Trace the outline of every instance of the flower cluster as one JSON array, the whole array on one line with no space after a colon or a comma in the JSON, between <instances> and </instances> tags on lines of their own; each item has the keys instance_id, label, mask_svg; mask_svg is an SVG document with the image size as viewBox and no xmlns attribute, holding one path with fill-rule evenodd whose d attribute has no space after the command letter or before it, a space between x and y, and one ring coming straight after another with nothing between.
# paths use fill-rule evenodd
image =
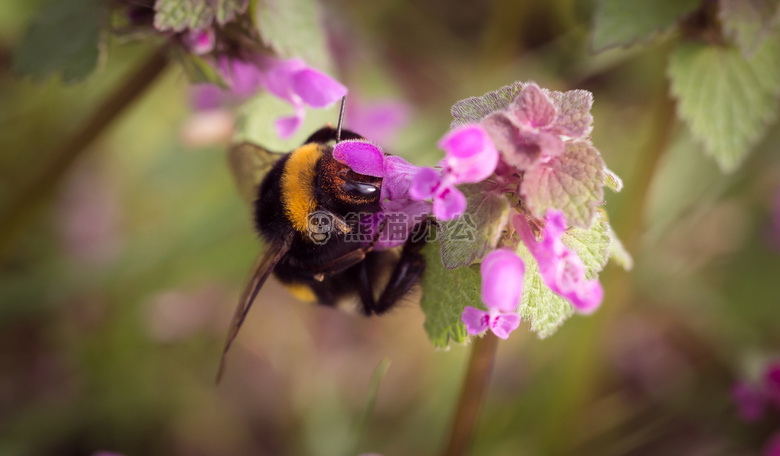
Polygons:
<instances>
[{"instance_id":1,"label":"flower cluster","mask_svg":"<svg viewBox=\"0 0 780 456\"><path fill-rule=\"evenodd\" d=\"M475 335L489 329L502 339L519 326L518 312L526 266L520 256L526 250L538 265L538 273L546 286L581 313L591 313L600 305L604 292L597 279L588 277L589 271L582 259L563 241L571 225L588 230L603 196L604 167L599 154L587 138L592 129L591 94L585 91L553 92L529 83L509 86L480 98L464 100L453 107L454 127L438 144L446 155L436 168L422 168L413 179L409 195L416 200L432 200L433 213L441 222L456 219L468 210L484 224L504 235L494 239L488 247L495 249L482 260L482 300L488 311L466 307L460 317L469 334ZM493 193L493 201L504 199L512 209L491 218L479 207L471 208L460 184L487 182L471 192ZM486 201L485 194L472 194L476 201ZM450 247L442 244L443 251Z\"/></svg>"}]
</instances>

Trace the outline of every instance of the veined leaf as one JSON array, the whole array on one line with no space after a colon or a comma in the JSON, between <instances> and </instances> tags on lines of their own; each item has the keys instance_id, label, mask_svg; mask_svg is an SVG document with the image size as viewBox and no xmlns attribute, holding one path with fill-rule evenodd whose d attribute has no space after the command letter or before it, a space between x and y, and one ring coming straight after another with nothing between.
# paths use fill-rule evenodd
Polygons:
<instances>
[{"instance_id":1,"label":"veined leaf","mask_svg":"<svg viewBox=\"0 0 780 456\"><path fill-rule=\"evenodd\" d=\"M597 0L596 10L593 21L593 26L591 38L591 46L594 52L599 52L612 47L621 46L625 47L651 39L656 33L664 31L670 28L701 5L702 0Z\"/></svg>"},{"instance_id":2,"label":"veined leaf","mask_svg":"<svg viewBox=\"0 0 780 456\"><path fill-rule=\"evenodd\" d=\"M777 96L780 91L780 47L777 39L768 39L751 58L746 59L737 48L718 46L709 46L699 43L685 43L678 46L672 54L668 68L672 94L679 100L677 108L678 115L687 122L693 135L704 144L706 152L715 158L723 171L733 171L742 161L751 147L763 136L769 123L775 118L777 107Z\"/></svg>"}]
</instances>

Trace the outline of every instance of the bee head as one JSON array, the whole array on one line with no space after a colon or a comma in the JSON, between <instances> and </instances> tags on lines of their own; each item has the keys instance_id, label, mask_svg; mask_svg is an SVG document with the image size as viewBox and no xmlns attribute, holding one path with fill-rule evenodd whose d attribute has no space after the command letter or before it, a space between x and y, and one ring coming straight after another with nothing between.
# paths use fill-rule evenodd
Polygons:
<instances>
[{"instance_id":1,"label":"bee head","mask_svg":"<svg viewBox=\"0 0 780 456\"><path fill-rule=\"evenodd\" d=\"M376 212L380 210L380 199L382 178L357 173L348 166L338 161L330 154L325 154L320 163L320 169L318 174L319 182L318 188L322 189L321 202L330 203L335 205L334 209L341 213L356 212Z\"/></svg>"}]
</instances>

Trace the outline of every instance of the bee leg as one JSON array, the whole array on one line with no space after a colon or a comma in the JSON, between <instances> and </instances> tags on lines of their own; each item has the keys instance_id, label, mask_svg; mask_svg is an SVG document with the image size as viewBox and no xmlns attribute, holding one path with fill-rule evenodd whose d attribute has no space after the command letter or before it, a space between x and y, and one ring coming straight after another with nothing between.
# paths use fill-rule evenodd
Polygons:
<instances>
[{"instance_id":1,"label":"bee leg","mask_svg":"<svg viewBox=\"0 0 780 456\"><path fill-rule=\"evenodd\" d=\"M368 285L370 301L364 298L365 293L363 279L363 274L361 274L360 294L364 307L369 304L371 309L364 309L365 314L381 314L387 311L401 299L417 282L425 271L425 260L420 252L427 242L429 231L433 223L431 220L426 220L415 227L403 247L400 258L397 263L386 286L375 304L370 291L370 282ZM367 271L364 277L368 278ZM361 269L365 269L364 265Z\"/></svg>"},{"instance_id":2,"label":"bee leg","mask_svg":"<svg viewBox=\"0 0 780 456\"><path fill-rule=\"evenodd\" d=\"M314 268L313 269L315 279L321 275L327 276L341 272L355 265L364 260L367 254L372 251L386 225L387 220L383 220L380 224L377 231L369 244L363 247L360 247L345 254L324 265Z\"/></svg>"}]
</instances>

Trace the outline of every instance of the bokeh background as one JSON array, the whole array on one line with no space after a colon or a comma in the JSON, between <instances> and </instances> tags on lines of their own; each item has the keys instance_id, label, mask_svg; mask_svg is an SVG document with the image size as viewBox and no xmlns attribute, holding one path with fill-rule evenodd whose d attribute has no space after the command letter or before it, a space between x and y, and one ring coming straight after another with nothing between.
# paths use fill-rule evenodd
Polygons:
<instances>
[{"instance_id":1,"label":"bokeh background","mask_svg":"<svg viewBox=\"0 0 780 456\"><path fill-rule=\"evenodd\" d=\"M252 230L249 210L236 191L226 161L226 144L220 135L197 135L209 126L220 132L223 119L204 119L191 109L191 92L183 72L173 64L88 147L64 161L57 149L159 43L124 43L110 39L108 58L97 72L81 84L18 79L10 70L10 56L41 1L5 0L0 9L0 455L89 455L104 449L127 455L352 455L372 451L387 456L437 454L444 446L470 348L432 349L423 330L423 316L413 299L385 317L368 319L296 302L273 280L265 286L233 349L226 377L218 387L213 382L227 325L260 244ZM332 74L352 90L351 107L388 99L402 104L406 125L384 141L387 149L419 165L433 165L440 156L434 144L448 128L452 103L521 79L559 90L582 88L595 93L593 141L610 168L624 179L625 190L605 196L611 223L636 260L631 273L610 264L601 275L606 297L600 311L589 317L574 316L553 336L542 341L522 328L501 344L472 447L474 455L754 455L780 427L777 415L756 424L742 423L728 392L736 380L754 378L780 348L780 128L775 124L737 172L725 176L676 118L664 71L673 33L646 45L594 55L587 49L593 6L589 1L469 1L335 0L320 4L335 60ZM279 114L256 100L241 109L264 111L243 127L247 137ZM337 118L331 110L309 114L307 130Z\"/></svg>"}]
</instances>

